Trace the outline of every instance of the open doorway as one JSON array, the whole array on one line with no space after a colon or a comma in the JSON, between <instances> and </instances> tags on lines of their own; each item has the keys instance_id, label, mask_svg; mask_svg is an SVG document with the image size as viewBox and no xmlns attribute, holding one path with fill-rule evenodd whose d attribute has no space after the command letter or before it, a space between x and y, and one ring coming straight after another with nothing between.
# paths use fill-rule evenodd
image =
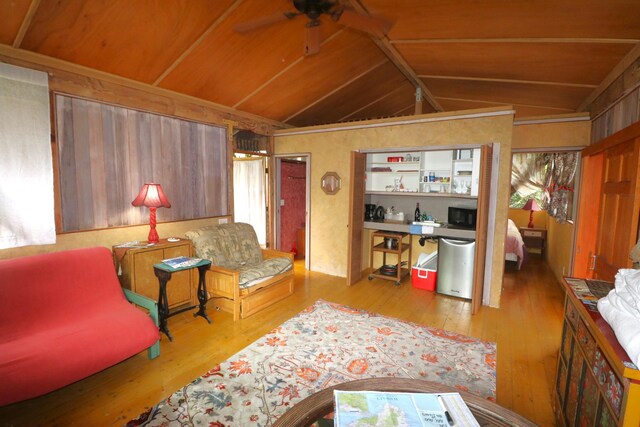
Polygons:
<instances>
[{"instance_id":1,"label":"open doorway","mask_svg":"<svg viewBox=\"0 0 640 427\"><path fill-rule=\"evenodd\" d=\"M305 268L310 269L309 242L310 171L310 154L289 154L275 157L276 180L275 189L275 223L274 227L275 249L294 253L296 260L304 261Z\"/></svg>"},{"instance_id":2,"label":"open doorway","mask_svg":"<svg viewBox=\"0 0 640 427\"><path fill-rule=\"evenodd\" d=\"M571 274L574 252L574 218L576 210L577 193L580 187L580 148L557 148L559 149L512 150L511 193L508 212L509 228L505 245L506 253L506 263L505 273L513 272L523 269L525 274L529 272L528 261L537 258L548 265L558 279Z\"/></svg>"}]
</instances>

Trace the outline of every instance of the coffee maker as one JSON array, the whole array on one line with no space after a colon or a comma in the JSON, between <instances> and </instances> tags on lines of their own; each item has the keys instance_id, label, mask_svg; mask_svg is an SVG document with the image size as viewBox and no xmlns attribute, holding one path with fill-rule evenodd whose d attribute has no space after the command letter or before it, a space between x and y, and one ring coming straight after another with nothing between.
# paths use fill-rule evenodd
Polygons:
<instances>
[{"instance_id":1,"label":"coffee maker","mask_svg":"<svg viewBox=\"0 0 640 427\"><path fill-rule=\"evenodd\" d=\"M374 204L365 204L365 221L372 221L375 219L375 215L376 205Z\"/></svg>"}]
</instances>

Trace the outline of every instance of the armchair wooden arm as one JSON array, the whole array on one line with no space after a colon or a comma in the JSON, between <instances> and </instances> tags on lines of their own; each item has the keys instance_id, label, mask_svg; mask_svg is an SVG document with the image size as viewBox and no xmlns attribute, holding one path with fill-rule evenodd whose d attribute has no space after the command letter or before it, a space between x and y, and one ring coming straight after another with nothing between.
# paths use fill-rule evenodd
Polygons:
<instances>
[{"instance_id":1,"label":"armchair wooden arm","mask_svg":"<svg viewBox=\"0 0 640 427\"><path fill-rule=\"evenodd\" d=\"M294 257L293 253L289 252L287 252L271 249L262 249L263 258L266 259L281 257L291 258L290 259L293 263Z\"/></svg>"},{"instance_id":2,"label":"armchair wooden arm","mask_svg":"<svg viewBox=\"0 0 640 427\"><path fill-rule=\"evenodd\" d=\"M122 288L128 301L134 304L149 310L149 315L154 322L156 326L159 326L158 307L157 301L136 293L128 289ZM153 359L159 356L160 352L160 340L157 340L152 346L148 348L147 353L149 359Z\"/></svg>"}]
</instances>

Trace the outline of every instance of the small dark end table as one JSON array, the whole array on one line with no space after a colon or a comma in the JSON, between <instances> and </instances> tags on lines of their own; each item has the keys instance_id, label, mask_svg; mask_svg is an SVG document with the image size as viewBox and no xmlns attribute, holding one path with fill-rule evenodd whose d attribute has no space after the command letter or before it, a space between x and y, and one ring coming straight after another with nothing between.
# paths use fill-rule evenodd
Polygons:
<instances>
[{"instance_id":1,"label":"small dark end table","mask_svg":"<svg viewBox=\"0 0 640 427\"><path fill-rule=\"evenodd\" d=\"M206 319L208 323L212 323L206 312L206 305L208 298L206 287L205 277L206 271L210 269L212 261L204 259L194 265L178 268L174 268L164 263L154 264L154 272L159 281L158 307L159 323L159 328L172 342L173 338L167 327L167 318L187 310L194 308L195 306L186 307L169 313L168 300L166 290L167 283L171 278L172 274L176 272L197 268L199 273L199 277L197 295L199 304L198 305L199 309L193 316L200 316Z\"/></svg>"},{"instance_id":2,"label":"small dark end table","mask_svg":"<svg viewBox=\"0 0 640 427\"><path fill-rule=\"evenodd\" d=\"M536 253L541 253L539 254L544 255L545 244L546 240L546 229L536 228L520 228L520 232L522 236L525 246L527 250L531 249L535 249Z\"/></svg>"}]
</instances>

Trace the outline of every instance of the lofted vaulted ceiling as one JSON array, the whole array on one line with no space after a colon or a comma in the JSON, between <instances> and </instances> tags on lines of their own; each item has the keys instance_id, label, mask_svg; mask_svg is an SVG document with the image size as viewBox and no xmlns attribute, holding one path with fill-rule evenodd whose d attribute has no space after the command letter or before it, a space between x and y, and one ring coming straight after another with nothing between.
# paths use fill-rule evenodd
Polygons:
<instances>
[{"instance_id":1,"label":"lofted vaulted ceiling","mask_svg":"<svg viewBox=\"0 0 640 427\"><path fill-rule=\"evenodd\" d=\"M240 34L233 26L294 9L291 0L14 0L0 2L0 43L202 99L295 126L299 126L414 114L418 86L424 97L422 112L457 110L512 105L518 118L584 111L596 95L640 55L640 0L393 0L351 0L343 3L360 13L383 17L392 24L387 34L374 36L341 25L324 15L320 19L321 46L318 54L303 56L306 16L300 16Z\"/></svg>"}]
</instances>

